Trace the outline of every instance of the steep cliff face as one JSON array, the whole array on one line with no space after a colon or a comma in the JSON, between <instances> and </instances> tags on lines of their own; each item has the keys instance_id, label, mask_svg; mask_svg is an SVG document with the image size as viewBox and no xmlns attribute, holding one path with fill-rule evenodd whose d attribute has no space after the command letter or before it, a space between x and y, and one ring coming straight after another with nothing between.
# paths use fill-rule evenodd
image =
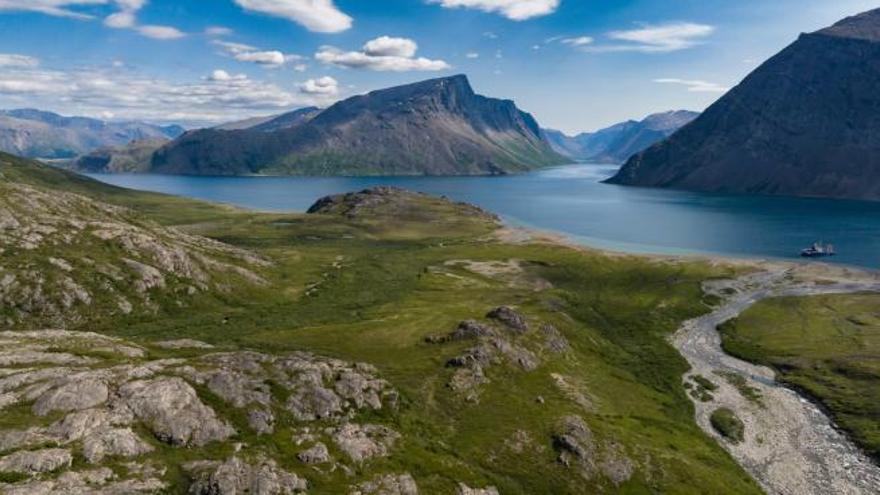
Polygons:
<instances>
[{"instance_id":1,"label":"steep cliff face","mask_svg":"<svg viewBox=\"0 0 880 495\"><path fill-rule=\"evenodd\" d=\"M709 191L867 199L880 200L880 85L880 8L842 21L829 28L803 35L794 43L766 62L690 124L666 140L631 158L609 183Z\"/></svg>"},{"instance_id":2,"label":"steep cliff face","mask_svg":"<svg viewBox=\"0 0 880 495\"><path fill-rule=\"evenodd\" d=\"M517 172L565 162L543 139L539 126L532 116L519 110L512 101L487 98L474 93L466 77L455 76L377 91L340 102L300 124L267 131L256 128L237 130L206 129L189 133L158 151L153 157L152 171L163 173L206 174L238 174L263 173L305 175L478 175Z\"/></svg>"}]
</instances>

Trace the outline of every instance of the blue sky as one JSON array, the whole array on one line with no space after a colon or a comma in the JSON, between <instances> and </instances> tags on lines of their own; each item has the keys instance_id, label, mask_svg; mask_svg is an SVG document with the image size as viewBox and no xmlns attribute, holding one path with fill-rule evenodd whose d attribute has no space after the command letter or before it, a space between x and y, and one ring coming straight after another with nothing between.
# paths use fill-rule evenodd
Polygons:
<instances>
[{"instance_id":1,"label":"blue sky","mask_svg":"<svg viewBox=\"0 0 880 495\"><path fill-rule=\"evenodd\" d=\"M30 106L71 114L203 125L257 115L271 114L306 105L326 106L341 98L379 88L458 73L467 73L478 93L515 100L522 109L532 112L542 125L570 132L590 130L654 112L679 108L702 110L757 66L804 32L816 30L844 17L878 6L873 0L337 0L0 0L0 108Z\"/></svg>"}]
</instances>

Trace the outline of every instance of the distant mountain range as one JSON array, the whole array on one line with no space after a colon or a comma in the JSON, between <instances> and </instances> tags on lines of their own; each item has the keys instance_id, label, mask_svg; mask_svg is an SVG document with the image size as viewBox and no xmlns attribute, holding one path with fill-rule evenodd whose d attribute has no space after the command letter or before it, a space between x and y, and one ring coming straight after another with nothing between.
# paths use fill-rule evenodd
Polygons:
<instances>
[{"instance_id":1,"label":"distant mountain range","mask_svg":"<svg viewBox=\"0 0 880 495\"><path fill-rule=\"evenodd\" d=\"M74 163L73 168L91 171L134 171L173 174L209 175L489 175L522 172L546 166L567 163L568 159L555 152L544 138L538 124L530 114L520 111L512 101L488 98L475 94L465 76L453 76L373 92L344 100L324 110L306 108L278 116L259 118L189 132L151 152L148 160L143 159L144 141L136 153L127 147L102 150L81 158ZM130 160L135 154L142 158L138 164Z\"/></svg>"},{"instance_id":2,"label":"distant mountain range","mask_svg":"<svg viewBox=\"0 0 880 495\"><path fill-rule=\"evenodd\" d=\"M124 145L134 140L155 139L172 139L181 135L185 130L179 126L159 126L138 122L111 122L83 117L66 117L54 113L31 109L19 109L15 110L0 110L0 151L6 152L25 157L51 159L70 158L103 147Z\"/></svg>"},{"instance_id":3,"label":"distant mountain range","mask_svg":"<svg viewBox=\"0 0 880 495\"><path fill-rule=\"evenodd\" d=\"M680 128L694 120L700 113L682 110L651 114L642 121L629 120L595 132L569 136L559 131L547 129L543 131L545 137L557 152L576 160L603 163L621 164L633 155L668 137Z\"/></svg>"},{"instance_id":4,"label":"distant mountain range","mask_svg":"<svg viewBox=\"0 0 880 495\"><path fill-rule=\"evenodd\" d=\"M610 182L616 184L676 188L693 190L880 200L880 32L880 8L841 21L833 26L814 33L806 34L755 70L743 82L720 99L693 122L666 140L631 158Z\"/></svg>"}]
</instances>

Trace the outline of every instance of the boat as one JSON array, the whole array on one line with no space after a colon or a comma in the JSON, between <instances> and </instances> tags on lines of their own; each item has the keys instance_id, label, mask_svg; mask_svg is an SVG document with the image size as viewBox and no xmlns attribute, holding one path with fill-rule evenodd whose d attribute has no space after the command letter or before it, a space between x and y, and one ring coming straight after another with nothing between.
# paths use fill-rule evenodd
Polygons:
<instances>
[{"instance_id":1,"label":"boat","mask_svg":"<svg viewBox=\"0 0 880 495\"><path fill-rule=\"evenodd\" d=\"M800 253L802 257L807 257L811 258L833 256L836 254L833 244L824 244L820 242L815 242L810 247L803 249Z\"/></svg>"}]
</instances>

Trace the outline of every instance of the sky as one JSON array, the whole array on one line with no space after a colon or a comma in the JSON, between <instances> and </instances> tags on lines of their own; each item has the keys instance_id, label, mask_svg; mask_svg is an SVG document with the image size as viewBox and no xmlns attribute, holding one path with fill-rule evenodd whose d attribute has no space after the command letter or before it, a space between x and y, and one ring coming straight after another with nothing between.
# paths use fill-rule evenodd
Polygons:
<instances>
[{"instance_id":1,"label":"sky","mask_svg":"<svg viewBox=\"0 0 880 495\"><path fill-rule=\"evenodd\" d=\"M814 31L851 15L880 6L876 0L231 0L0 0L0 108L32 107L70 115L203 126L255 116L276 114L305 106L325 106L355 94L436 77L466 73L478 94L514 100L521 109L533 113L542 126L572 133L595 130L627 119L640 119L653 112L677 109L703 110L765 60L795 40L800 33Z\"/></svg>"}]
</instances>

